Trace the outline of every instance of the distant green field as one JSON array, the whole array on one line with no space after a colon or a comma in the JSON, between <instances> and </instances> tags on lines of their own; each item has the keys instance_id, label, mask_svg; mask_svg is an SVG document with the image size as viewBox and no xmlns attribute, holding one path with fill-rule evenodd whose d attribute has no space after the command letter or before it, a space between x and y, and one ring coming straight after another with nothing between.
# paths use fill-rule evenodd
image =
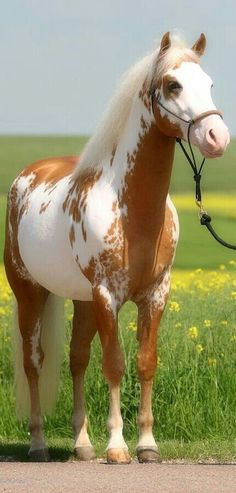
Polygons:
<instances>
[{"instance_id":1,"label":"distant green field","mask_svg":"<svg viewBox=\"0 0 236 493\"><path fill-rule=\"evenodd\" d=\"M68 155L80 153L87 139L82 136L73 136L69 137L63 136L0 136L0 194L6 193L12 181L17 174L22 169L28 164L39 159L54 156ZM231 143L223 158L213 160L209 160L205 163L203 182L203 190L234 193L236 190L236 139L231 141ZM193 189L193 185L192 172L179 148L176 145L176 154L171 183L171 191L177 193L182 193Z\"/></svg>"},{"instance_id":2,"label":"distant green field","mask_svg":"<svg viewBox=\"0 0 236 493\"><path fill-rule=\"evenodd\" d=\"M0 136L0 263L2 258L4 231L6 194L12 181L22 168L31 162L45 157L76 154L80 153L86 141L86 137L41 136L25 137ZM181 232L175 263L175 267L185 269L202 267L203 268L213 268L235 257L235 253L220 246L213 240L205 229L199 225L197 211L189 210L183 210L177 207L179 212ZM215 160L208 160L205 165L202 187L203 191L208 192L232 194L236 193L236 140L233 140L223 158ZM171 193L180 194L192 193L194 203L194 187L191 169L177 147L171 184ZM229 241L236 243L236 236L235 219L226 215L223 209L220 214L214 212L214 224L221 235Z\"/></svg>"}]
</instances>

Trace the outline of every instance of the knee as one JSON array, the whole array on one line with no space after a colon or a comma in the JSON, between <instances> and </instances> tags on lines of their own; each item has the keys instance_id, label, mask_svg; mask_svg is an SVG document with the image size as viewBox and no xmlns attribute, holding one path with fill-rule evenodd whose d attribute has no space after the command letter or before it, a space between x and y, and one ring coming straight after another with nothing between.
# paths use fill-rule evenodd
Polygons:
<instances>
[{"instance_id":1,"label":"knee","mask_svg":"<svg viewBox=\"0 0 236 493\"><path fill-rule=\"evenodd\" d=\"M108 382L113 384L118 386L124 374L125 368L124 354L121 351L117 354L109 354L103 356L103 369L104 375Z\"/></svg>"},{"instance_id":2,"label":"knee","mask_svg":"<svg viewBox=\"0 0 236 493\"><path fill-rule=\"evenodd\" d=\"M89 362L90 356L90 350L84 350L83 352L77 351L71 351L70 354L70 370L72 375L76 375L86 370L87 367Z\"/></svg>"},{"instance_id":3,"label":"knee","mask_svg":"<svg viewBox=\"0 0 236 493\"><path fill-rule=\"evenodd\" d=\"M138 376L141 381L147 381L152 380L154 376L156 371L157 361L157 356L156 351L152 353L148 352L139 352L137 356L137 366Z\"/></svg>"}]
</instances>

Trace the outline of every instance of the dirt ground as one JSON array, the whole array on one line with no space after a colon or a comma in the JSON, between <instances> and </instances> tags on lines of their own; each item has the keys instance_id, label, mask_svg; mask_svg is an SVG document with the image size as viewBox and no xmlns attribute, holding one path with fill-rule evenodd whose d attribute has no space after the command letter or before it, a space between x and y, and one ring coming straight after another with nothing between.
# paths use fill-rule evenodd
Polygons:
<instances>
[{"instance_id":1,"label":"dirt ground","mask_svg":"<svg viewBox=\"0 0 236 493\"><path fill-rule=\"evenodd\" d=\"M108 465L102 462L80 463L76 462L58 463L35 463L1 462L0 467L0 493L80 493L190 493L236 493L236 465L167 464L140 464L133 462L129 465Z\"/></svg>"}]
</instances>

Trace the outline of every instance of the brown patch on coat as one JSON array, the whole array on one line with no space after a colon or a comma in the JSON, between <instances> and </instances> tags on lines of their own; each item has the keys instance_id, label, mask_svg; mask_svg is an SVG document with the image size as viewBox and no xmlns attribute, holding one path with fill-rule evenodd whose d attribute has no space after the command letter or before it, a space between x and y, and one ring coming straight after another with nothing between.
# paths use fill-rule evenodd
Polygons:
<instances>
[{"instance_id":1,"label":"brown patch on coat","mask_svg":"<svg viewBox=\"0 0 236 493\"><path fill-rule=\"evenodd\" d=\"M103 170L89 171L81 176L76 177L71 179L71 185L68 191L68 193L62 207L64 212L68 212L69 216L71 216L74 222L79 223L81 220L81 211L85 212L86 206L87 195L94 185L99 179Z\"/></svg>"},{"instance_id":2,"label":"brown patch on coat","mask_svg":"<svg viewBox=\"0 0 236 493\"><path fill-rule=\"evenodd\" d=\"M159 106L154 104L154 114L157 126L164 135L168 137L178 138L182 138L183 134L179 123L174 123L170 121L167 115L163 117L160 110Z\"/></svg>"},{"instance_id":3,"label":"brown patch on coat","mask_svg":"<svg viewBox=\"0 0 236 493\"><path fill-rule=\"evenodd\" d=\"M104 240L107 245L113 245L113 249L119 251L119 248L122 243L123 239L122 228L122 220L120 212L119 207L118 201L114 201L112 205L112 211L114 214L114 220L104 237Z\"/></svg>"},{"instance_id":4,"label":"brown patch on coat","mask_svg":"<svg viewBox=\"0 0 236 493\"><path fill-rule=\"evenodd\" d=\"M43 202L41 205L40 209L39 214L41 214L46 211L49 206L51 202L51 201L50 199L47 203Z\"/></svg>"},{"instance_id":5,"label":"brown patch on coat","mask_svg":"<svg viewBox=\"0 0 236 493\"><path fill-rule=\"evenodd\" d=\"M139 97L149 112L151 111L151 103L149 94L147 86L146 81L145 81L142 86L139 92Z\"/></svg>"},{"instance_id":6,"label":"brown patch on coat","mask_svg":"<svg viewBox=\"0 0 236 493\"><path fill-rule=\"evenodd\" d=\"M74 225L72 224L70 229L69 236L69 237L70 242L72 249L75 241L75 232Z\"/></svg>"},{"instance_id":7,"label":"brown patch on coat","mask_svg":"<svg viewBox=\"0 0 236 493\"><path fill-rule=\"evenodd\" d=\"M84 221L82 221L81 226L82 233L84 241L86 242L87 240L87 233L85 229Z\"/></svg>"},{"instance_id":8,"label":"brown patch on coat","mask_svg":"<svg viewBox=\"0 0 236 493\"><path fill-rule=\"evenodd\" d=\"M45 182L47 189L52 187L57 184L58 181L67 176L72 174L79 159L79 156L66 156L64 157L52 158L38 161L30 165L23 170L19 176L19 177L26 176L33 174L32 179L30 185L31 190Z\"/></svg>"},{"instance_id":9,"label":"brown patch on coat","mask_svg":"<svg viewBox=\"0 0 236 493\"><path fill-rule=\"evenodd\" d=\"M199 56L195 53L192 51L190 51L186 53L181 54L183 55L181 56L180 56L172 68L174 70L180 67L183 62L187 62L199 64L200 60L199 61Z\"/></svg>"},{"instance_id":10,"label":"brown patch on coat","mask_svg":"<svg viewBox=\"0 0 236 493\"><path fill-rule=\"evenodd\" d=\"M117 147L115 146L114 145L112 152L110 162L110 166L112 167L116 151Z\"/></svg>"},{"instance_id":11,"label":"brown patch on coat","mask_svg":"<svg viewBox=\"0 0 236 493\"><path fill-rule=\"evenodd\" d=\"M169 74L168 74L163 77L163 93L165 100L174 99L176 95L176 94L169 91L168 86L170 82L178 82L176 78Z\"/></svg>"}]
</instances>

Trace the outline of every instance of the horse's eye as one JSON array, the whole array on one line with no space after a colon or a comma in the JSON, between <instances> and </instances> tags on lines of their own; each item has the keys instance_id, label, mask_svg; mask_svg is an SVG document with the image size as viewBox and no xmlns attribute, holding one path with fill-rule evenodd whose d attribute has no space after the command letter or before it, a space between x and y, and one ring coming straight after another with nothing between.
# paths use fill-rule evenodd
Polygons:
<instances>
[{"instance_id":1,"label":"horse's eye","mask_svg":"<svg viewBox=\"0 0 236 493\"><path fill-rule=\"evenodd\" d=\"M182 86L176 81L169 81L168 84L168 88L169 92L175 92L173 93L179 92L182 88Z\"/></svg>"}]
</instances>

